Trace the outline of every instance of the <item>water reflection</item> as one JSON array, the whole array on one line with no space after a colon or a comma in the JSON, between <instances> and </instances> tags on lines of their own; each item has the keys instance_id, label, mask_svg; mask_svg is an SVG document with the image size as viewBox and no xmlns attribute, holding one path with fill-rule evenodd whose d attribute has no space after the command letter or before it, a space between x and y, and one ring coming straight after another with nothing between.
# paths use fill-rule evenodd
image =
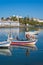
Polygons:
<instances>
[{"instance_id":1,"label":"water reflection","mask_svg":"<svg viewBox=\"0 0 43 65\"><path fill-rule=\"evenodd\" d=\"M25 39L25 34L26 30L28 33L30 30L34 32L35 31L40 30L37 28L21 28L17 27L19 28L10 28L12 29L8 28L0 28L0 41L7 40L8 36L8 33L9 35L11 31L12 36L14 39L18 37L21 39Z\"/></svg>"},{"instance_id":2,"label":"water reflection","mask_svg":"<svg viewBox=\"0 0 43 65\"><path fill-rule=\"evenodd\" d=\"M26 56L29 56L30 54L30 50L27 49L26 52Z\"/></svg>"},{"instance_id":3,"label":"water reflection","mask_svg":"<svg viewBox=\"0 0 43 65\"><path fill-rule=\"evenodd\" d=\"M36 47L36 45L31 46L33 45L29 46L31 45L27 46L21 46L13 45L15 46L11 46L11 50L13 51L16 50L18 55L18 53L22 53L21 54L24 52L21 52L22 49L22 51L25 50L24 53L26 56L29 56L30 55L30 51L35 51L39 49ZM19 49L20 51L18 51ZM14 53L16 53L15 51Z\"/></svg>"},{"instance_id":4,"label":"water reflection","mask_svg":"<svg viewBox=\"0 0 43 65\"><path fill-rule=\"evenodd\" d=\"M11 56L11 51L7 48L0 48L0 55L9 56Z\"/></svg>"},{"instance_id":5,"label":"water reflection","mask_svg":"<svg viewBox=\"0 0 43 65\"><path fill-rule=\"evenodd\" d=\"M22 51L17 51L18 49L23 50L25 50L24 54L27 56L31 55L30 54L30 51L34 51L38 49L37 48L34 44L33 46L12 46L9 48L0 48L0 55L8 56L12 56L13 52L15 53L17 53L13 51L15 50L19 53Z\"/></svg>"},{"instance_id":6,"label":"water reflection","mask_svg":"<svg viewBox=\"0 0 43 65\"><path fill-rule=\"evenodd\" d=\"M37 45L32 45L34 46L29 46L26 50L26 56L30 55L30 51L32 51L30 50L35 51L39 49L35 46Z\"/></svg>"}]
</instances>

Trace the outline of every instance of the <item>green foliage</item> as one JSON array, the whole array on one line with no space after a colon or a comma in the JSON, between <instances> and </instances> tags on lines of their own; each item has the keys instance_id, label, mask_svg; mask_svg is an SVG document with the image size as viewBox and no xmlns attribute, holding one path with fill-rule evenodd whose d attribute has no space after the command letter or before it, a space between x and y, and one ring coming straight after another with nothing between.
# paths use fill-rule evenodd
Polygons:
<instances>
[{"instance_id":1,"label":"green foliage","mask_svg":"<svg viewBox=\"0 0 43 65\"><path fill-rule=\"evenodd\" d=\"M32 17L31 20L27 17L25 17L21 19L21 23L27 25L25 24L29 24L35 26L43 26L43 22L39 22L36 20L35 22Z\"/></svg>"},{"instance_id":2,"label":"green foliage","mask_svg":"<svg viewBox=\"0 0 43 65\"><path fill-rule=\"evenodd\" d=\"M25 20L23 18L19 18L19 22L23 24L24 24L23 21Z\"/></svg>"},{"instance_id":3,"label":"green foliage","mask_svg":"<svg viewBox=\"0 0 43 65\"><path fill-rule=\"evenodd\" d=\"M7 17L5 20L3 16L1 19L1 20L5 21L9 20L14 21L19 21L19 23L27 25L26 24L37 26L43 26L43 22L39 22L36 20L35 22L33 18L30 19L29 17L19 18L18 18L15 16L10 16L12 17Z\"/></svg>"},{"instance_id":4,"label":"green foliage","mask_svg":"<svg viewBox=\"0 0 43 65\"><path fill-rule=\"evenodd\" d=\"M17 21L18 21L17 17L15 16L14 18L13 15L10 19L10 20Z\"/></svg>"},{"instance_id":5,"label":"green foliage","mask_svg":"<svg viewBox=\"0 0 43 65\"><path fill-rule=\"evenodd\" d=\"M4 17L1 17L1 20L4 20Z\"/></svg>"}]
</instances>

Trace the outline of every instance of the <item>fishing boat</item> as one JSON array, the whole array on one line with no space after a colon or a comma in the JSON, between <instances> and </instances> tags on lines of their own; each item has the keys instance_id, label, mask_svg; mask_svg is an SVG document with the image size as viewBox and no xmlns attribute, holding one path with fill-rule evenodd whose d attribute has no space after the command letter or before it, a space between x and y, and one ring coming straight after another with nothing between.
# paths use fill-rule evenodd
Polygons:
<instances>
[{"instance_id":1,"label":"fishing boat","mask_svg":"<svg viewBox=\"0 0 43 65\"><path fill-rule=\"evenodd\" d=\"M11 45L34 45L37 41L38 40L34 40L32 41L13 41L12 40Z\"/></svg>"},{"instance_id":2,"label":"fishing boat","mask_svg":"<svg viewBox=\"0 0 43 65\"><path fill-rule=\"evenodd\" d=\"M9 35L8 37L9 38L5 41L0 42L0 48L3 47L9 47L11 42L10 39Z\"/></svg>"},{"instance_id":3,"label":"fishing boat","mask_svg":"<svg viewBox=\"0 0 43 65\"><path fill-rule=\"evenodd\" d=\"M30 39L30 37L26 37L26 40L21 39L23 40L21 40L17 38L17 40L12 40L11 45L33 45L37 42L37 38L36 40L34 36L33 35Z\"/></svg>"},{"instance_id":4,"label":"fishing boat","mask_svg":"<svg viewBox=\"0 0 43 65\"><path fill-rule=\"evenodd\" d=\"M26 36L26 37L25 41L24 39L20 40L19 38L15 38L18 40L12 40L11 45L33 45L37 42L37 38L36 40L35 35L31 35L31 37L28 33Z\"/></svg>"},{"instance_id":5,"label":"fishing boat","mask_svg":"<svg viewBox=\"0 0 43 65\"><path fill-rule=\"evenodd\" d=\"M11 27L10 30L10 37L9 35L11 43L10 45L34 45L37 41L37 39L33 38L29 38L29 37L24 40L25 39L20 40L17 36L16 40L14 39L13 39L11 31ZM10 24L11 24L11 23L10 22Z\"/></svg>"},{"instance_id":6,"label":"fishing boat","mask_svg":"<svg viewBox=\"0 0 43 65\"><path fill-rule=\"evenodd\" d=\"M12 39L14 38L10 35L10 38L7 39L11 41L11 43L10 45L19 45L23 46L28 45L33 45L37 42L37 38L36 40L35 35L31 35L31 37L28 33L26 36L26 39L25 40L23 39L20 40L18 37L16 39Z\"/></svg>"}]
</instances>

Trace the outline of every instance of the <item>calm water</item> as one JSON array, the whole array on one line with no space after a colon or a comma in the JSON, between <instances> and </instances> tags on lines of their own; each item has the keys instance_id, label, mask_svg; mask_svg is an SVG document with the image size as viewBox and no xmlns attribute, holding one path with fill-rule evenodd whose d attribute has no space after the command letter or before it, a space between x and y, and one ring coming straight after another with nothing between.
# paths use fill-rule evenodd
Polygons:
<instances>
[{"instance_id":1,"label":"calm water","mask_svg":"<svg viewBox=\"0 0 43 65\"><path fill-rule=\"evenodd\" d=\"M0 31L0 41L2 41L7 40L8 36L8 35L10 32L11 30L12 32L11 31L13 38L16 38L17 36L21 39L25 39L25 32L28 31L35 31L33 30L37 31L35 30L40 30L39 34L38 35L38 41L37 41L35 46L24 47L20 46L14 46L8 49L0 49L0 65L43 65L43 29L37 28L26 28L28 29L20 28L10 28L12 29L8 28L1 28Z\"/></svg>"}]
</instances>

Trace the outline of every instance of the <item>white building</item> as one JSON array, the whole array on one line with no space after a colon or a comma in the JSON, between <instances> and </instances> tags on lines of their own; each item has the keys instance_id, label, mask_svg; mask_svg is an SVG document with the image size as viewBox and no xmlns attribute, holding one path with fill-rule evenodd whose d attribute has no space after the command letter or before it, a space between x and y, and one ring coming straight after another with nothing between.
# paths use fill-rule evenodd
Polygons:
<instances>
[{"instance_id":1,"label":"white building","mask_svg":"<svg viewBox=\"0 0 43 65\"><path fill-rule=\"evenodd\" d=\"M43 22L43 20L42 19L38 19L38 22Z\"/></svg>"},{"instance_id":2,"label":"white building","mask_svg":"<svg viewBox=\"0 0 43 65\"><path fill-rule=\"evenodd\" d=\"M19 21L5 21L1 22L0 20L0 26L19 26Z\"/></svg>"},{"instance_id":3,"label":"white building","mask_svg":"<svg viewBox=\"0 0 43 65\"><path fill-rule=\"evenodd\" d=\"M41 19L33 18L34 21L43 22L43 19Z\"/></svg>"}]
</instances>

